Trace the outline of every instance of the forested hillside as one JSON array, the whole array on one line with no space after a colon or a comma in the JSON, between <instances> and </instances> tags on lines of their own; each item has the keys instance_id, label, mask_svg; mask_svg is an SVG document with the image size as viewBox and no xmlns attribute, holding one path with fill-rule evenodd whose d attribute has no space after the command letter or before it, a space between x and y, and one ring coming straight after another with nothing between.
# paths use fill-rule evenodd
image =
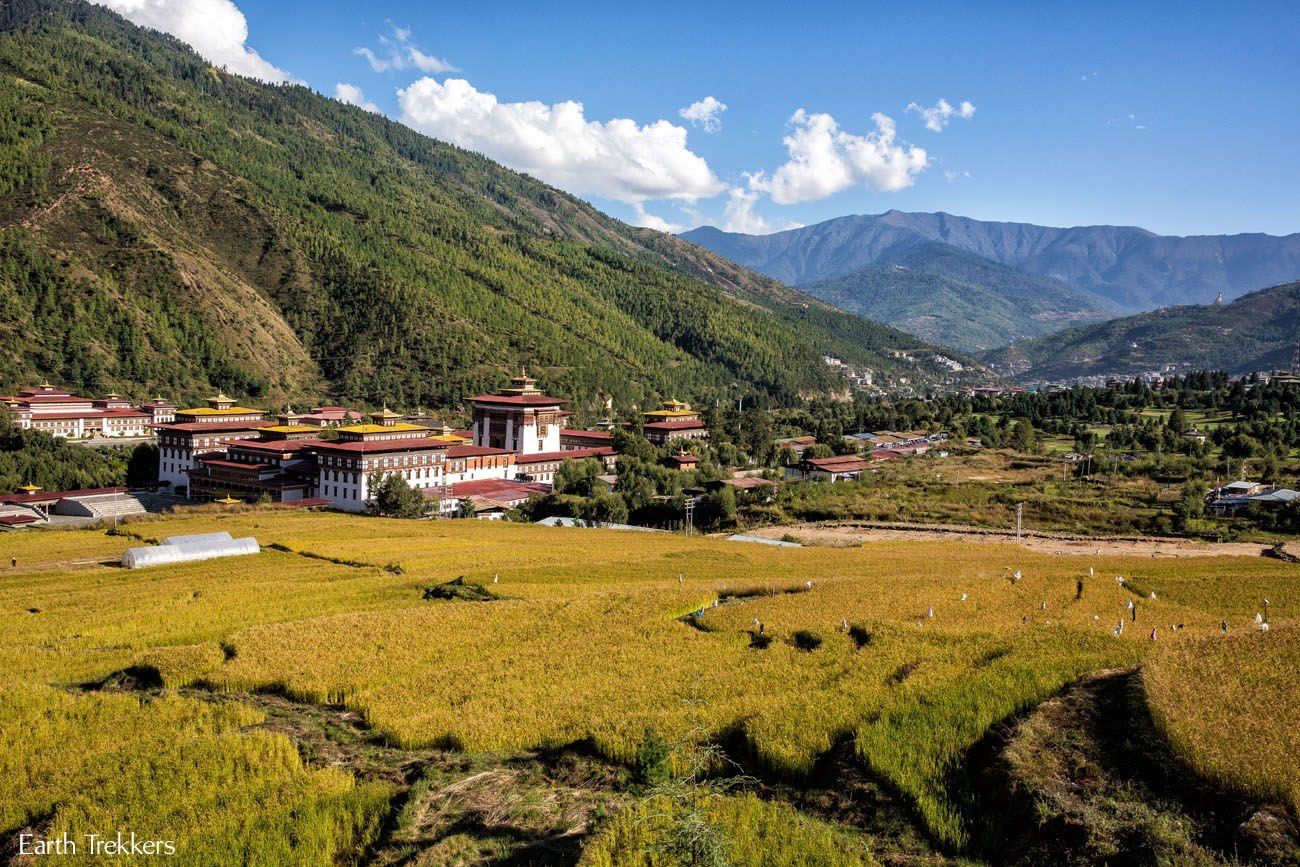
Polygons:
<instances>
[{"instance_id":1,"label":"forested hillside","mask_svg":"<svg viewBox=\"0 0 1300 867\"><path fill-rule=\"evenodd\" d=\"M843 390L843 381L820 360L828 354L923 381L943 375L938 365L901 361L887 350L926 350L924 343L842 312L676 238L623 225L572 197L475 155L298 86L267 86L216 70L173 38L134 27L108 11L74 0L9 0L0 7L0 307L0 384L48 378L76 388L195 396L217 387L271 404L310 398L452 406L526 363L557 393L590 403L601 390L625 405L672 392L700 400L741 391L782 401Z\"/></svg>"},{"instance_id":2,"label":"forested hillside","mask_svg":"<svg viewBox=\"0 0 1300 867\"><path fill-rule=\"evenodd\" d=\"M874 266L850 274L802 285L803 290L844 310L894 326L924 340L949 345L970 353L1000 347L1014 340L1045 335L1075 325L1099 321L1114 315L1114 310L1096 296L992 262L941 243L927 243L890 251Z\"/></svg>"},{"instance_id":3,"label":"forested hillside","mask_svg":"<svg viewBox=\"0 0 1300 867\"><path fill-rule=\"evenodd\" d=\"M1174 307L1068 330L990 353L986 358L1002 372L1025 381L1066 379L1083 376L1130 375L1158 369L1169 363L1185 370L1223 370L1233 374L1289 368L1300 331L1300 282L1281 285L1244 296L1229 304Z\"/></svg>"}]
</instances>

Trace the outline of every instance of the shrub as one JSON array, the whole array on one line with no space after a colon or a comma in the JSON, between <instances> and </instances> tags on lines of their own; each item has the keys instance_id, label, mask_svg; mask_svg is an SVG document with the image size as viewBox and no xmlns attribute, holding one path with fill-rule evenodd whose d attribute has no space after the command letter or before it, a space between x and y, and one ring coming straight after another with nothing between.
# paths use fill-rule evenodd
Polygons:
<instances>
[{"instance_id":1,"label":"shrub","mask_svg":"<svg viewBox=\"0 0 1300 867\"><path fill-rule=\"evenodd\" d=\"M665 783L670 777L672 766L671 745L652 727L647 727L636 753L634 765L638 782L648 786L656 786Z\"/></svg>"}]
</instances>

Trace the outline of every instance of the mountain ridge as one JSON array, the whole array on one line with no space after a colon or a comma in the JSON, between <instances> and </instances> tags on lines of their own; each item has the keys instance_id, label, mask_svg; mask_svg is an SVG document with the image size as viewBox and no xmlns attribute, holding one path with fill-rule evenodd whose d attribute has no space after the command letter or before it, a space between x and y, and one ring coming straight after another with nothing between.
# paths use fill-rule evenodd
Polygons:
<instances>
[{"instance_id":1,"label":"mountain ridge","mask_svg":"<svg viewBox=\"0 0 1300 867\"><path fill-rule=\"evenodd\" d=\"M1095 295L1013 269L938 242L927 242L886 251L871 267L839 277L803 284L802 290L844 309L898 328L925 340L977 353L1021 339L1042 336L1066 327L1100 321L1118 314L1114 308Z\"/></svg>"},{"instance_id":2,"label":"mountain ridge","mask_svg":"<svg viewBox=\"0 0 1300 867\"><path fill-rule=\"evenodd\" d=\"M1225 304L1175 306L1062 331L1046 337L1009 346L983 356L997 371L1022 382L1057 382L1086 377L1129 376L1160 371L1168 364L1179 370L1224 370L1231 374L1289 368L1300 333L1300 280L1250 293Z\"/></svg>"},{"instance_id":3,"label":"mountain ridge","mask_svg":"<svg viewBox=\"0 0 1300 867\"><path fill-rule=\"evenodd\" d=\"M871 266L889 249L937 241L1014 268L1102 296L1121 310L1132 312L1183 303L1209 301L1221 290L1227 299L1300 277L1300 233L1278 236L1256 233L1225 235L1163 236L1136 226L1045 227L1029 223L986 221L944 213L911 213L893 210L878 214L839 217L810 226L762 236L729 233L707 226L681 234L686 238L746 266L795 285L851 273Z\"/></svg>"}]
</instances>

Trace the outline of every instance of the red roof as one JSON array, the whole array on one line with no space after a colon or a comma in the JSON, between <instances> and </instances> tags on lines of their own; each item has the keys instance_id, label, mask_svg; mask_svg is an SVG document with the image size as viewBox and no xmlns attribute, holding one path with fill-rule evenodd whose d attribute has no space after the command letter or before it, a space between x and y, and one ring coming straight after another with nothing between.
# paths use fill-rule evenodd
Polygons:
<instances>
[{"instance_id":1,"label":"red roof","mask_svg":"<svg viewBox=\"0 0 1300 867\"><path fill-rule=\"evenodd\" d=\"M395 452L424 451L447 449L449 444L425 436L375 441L348 441L322 440L313 442L314 449L321 452L334 453L373 454Z\"/></svg>"},{"instance_id":2,"label":"red roof","mask_svg":"<svg viewBox=\"0 0 1300 867\"><path fill-rule=\"evenodd\" d=\"M545 495L551 491L551 486L545 484L495 479L486 479L455 483L451 487L451 496L455 498L467 498L473 496L483 497L508 503L522 501L536 495Z\"/></svg>"},{"instance_id":3,"label":"red roof","mask_svg":"<svg viewBox=\"0 0 1300 867\"><path fill-rule=\"evenodd\" d=\"M516 459L516 464L520 465L556 461L562 461L568 459L581 459L585 458L614 456L617 452L611 447L592 447L531 454L521 454Z\"/></svg>"},{"instance_id":4,"label":"red roof","mask_svg":"<svg viewBox=\"0 0 1300 867\"><path fill-rule=\"evenodd\" d=\"M699 460L698 456L690 454L686 454L682 455L673 455L669 457L670 461L679 465L692 464L698 464Z\"/></svg>"},{"instance_id":5,"label":"red roof","mask_svg":"<svg viewBox=\"0 0 1300 867\"><path fill-rule=\"evenodd\" d=\"M870 462L853 455L845 455L825 458L809 459L805 462L818 469L832 473L861 471L870 467Z\"/></svg>"},{"instance_id":6,"label":"red roof","mask_svg":"<svg viewBox=\"0 0 1300 867\"><path fill-rule=\"evenodd\" d=\"M485 403L511 406L534 407L558 407L568 403L568 401L543 395L507 395L485 394L472 397L468 400L474 403Z\"/></svg>"},{"instance_id":7,"label":"red roof","mask_svg":"<svg viewBox=\"0 0 1300 867\"><path fill-rule=\"evenodd\" d=\"M686 430L698 429L707 430L707 425L701 420L684 420L680 421L669 421L646 423L643 430L663 431Z\"/></svg>"},{"instance_id":8,"label":"red roof","mask_svg":"<svg viewBox=\"0 0 1300 867\"><path fill-rule=\"evenodd\" d=\"M152 414L130 409L110 409L103 411L103 417L116 418L125 418L129 417L138 418L151 418Z\"/></svg>"},{"instance_id":9,"label":"red roof","mask_svg":"<svg viewBox=\"0 0 1300 867\"><path fill-rule=\"evenodd\" d=\"M466 443L449 446L447 457L453 458L514 454L509 450L475 445Z\"/></svg>"},{"instance_id":10,"label":"red roof","mask_svg":"<svg viewBox=\"0 0 1300 867\"><path fill-rule=\"evenodd\" d=\"M200 422L188 423L169 423L152 425L158 431L189 433L199 432L226 433L241 431L255 431L261 428L275 425L275 422L267 420L256 420L241 422L216 422L204 423Z\"/></svg>"},{"instance_id":11,"label":"red roof","mask_svg":"<svg viewBox=\"0 0 1300 867\"><path fill-rule=\"evenodd\" d=\"M561 429L561 437L596 439L600 440L607 441L612 439L612 434L606 431L599 431L575 429Z\"/></svg>"},{"instance_id":12,"label":"red roof","mask_svg":"<svg viewBox=\"0 0 1300 867\"><path fill-rule=\"evenodd\" d=\"M22 402L29 403L59 403L78 402L91 403L92 399L65 394L39 394L41 395L22 396L16 399Z\"/></svg>"},{"instance_id":13,"label":"red roof","mask_svg":"<svg viewBox=\"0 0 1300 867\"><path fill-rule=\"evenodd\" d=\"M32 421L51 420L94 419L99 419L104 417L104 411L98 410L87 410L75 412L39 413L32 413Z\"/></svg>"},{"instance_id":14,"label":"red roof","mask_svg":"<svg viewBox=\"0 0 1300 867\"><path fill-rule=\"evenodd\" d=\"M0 517L0 525L9 526L17 526L27 524L34 523L40 520L38 517L30 515L6 515Z\"/></svg>"},{"instance_id":15,"label":"red roof","mask_svg":"<svg viewBox=\"0 0 1300 867\"><path fill-rule=\"evenodd\" d=\"M333 505L333 501L326 498L304 498L299 500L286 502L282 504L293 507L321 507Z\"/></svg>"},{"instance_id":16,"label":"red roof","mask_svg":"<svg viewBox=\"0 0 1300 867\"><path fill-rule=\"evenodd\" d=\"M127 487L113 487L47 492L39 492L28 494L0 495L0 503L23 504L51 501L51 502L72 497L126 493Z\"/></svg>"},{"instance_id":17,"label":"red roof","mask_svg":"<svg viewBox=\"0 0 1300 867\"><path fill-rule=\"evenodd\" d=\"M287 453L294 452L320 445L323 441L315 439L305 439L301 440L233 440L226 444L231 448L236 448L252 451L275 453Z\"/></svg>"},{"instance_id":18,"label":"red roof","mask_svg":"<svg viewBox=\"0 0 1300 867\"><path fill-rule=\"evenodd\" d=\"M277 469L275 465L267 464L232 461L217 457L200 456L199 459L203 464L220 467L258 472L265 470Z\"/></svg>"}]
</instances>

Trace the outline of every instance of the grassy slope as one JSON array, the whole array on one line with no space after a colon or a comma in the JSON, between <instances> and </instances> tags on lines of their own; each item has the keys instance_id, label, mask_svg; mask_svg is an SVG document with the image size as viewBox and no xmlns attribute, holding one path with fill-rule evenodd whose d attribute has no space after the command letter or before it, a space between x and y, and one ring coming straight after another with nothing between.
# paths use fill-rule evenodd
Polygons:
<instances>
[{"instance_id":1,"label":"grassy slope","mask_svg":"<svg viewBox=\"0 0 1300 867\"><path fill-rule=\"evenodd\" d=\"M14 313L0 330L5 382L47 375L78 386L199 393L213 385L278 399L329 392L344 399L448 404L488 386L527 361L561 394L591 398L599 388L628 403L671 392L707 397L736 381L782 400L843 387L819 359L829 353L889 370L902 364L880 350L923 348L912 338L838 311L676 238L623 226L572 197L472 154L302 88L264 86L214 70L171 38L137 29L102 9L68 0L16 0L0 14L0 146L7 158L0 186L0 224L6 249L0 260L0 297Z\"/></svg>"},{"instance_id":2,"label":"grassy slope","mask_svg":"<svg viewBox=\"0 0 1300 867\"><path fill-rule=\"evenodd\" d=\"M988 354L985 359L1026 379L1056 379L1087 375L1129 374L1158 369L1166 363L1199 369L1220 369L1235 373L1289 366L1300 317L1300 283L1289 283L1252 293L1220 307L1210 305L1175 307L1076 328Z\"/></svg>"}]
</instances>

